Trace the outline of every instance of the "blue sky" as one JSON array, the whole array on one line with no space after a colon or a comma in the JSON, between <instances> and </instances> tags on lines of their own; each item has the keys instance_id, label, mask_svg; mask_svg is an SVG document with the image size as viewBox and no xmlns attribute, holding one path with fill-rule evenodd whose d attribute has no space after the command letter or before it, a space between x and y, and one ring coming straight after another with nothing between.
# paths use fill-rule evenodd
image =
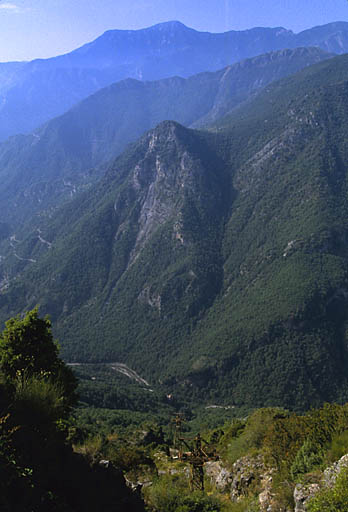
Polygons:
<instances>
[{"instance_id":1,"label":"blue sky","mask_svg":"<svg viewBox=\"0 0 348 512\"><path fill-rule=\"evenodd\" d=\"M348 0L0 0L0 62L11 60L26 60L39 57L43 58L64 53L94 39L107 29L138 29L161 22L176 19L198 30L221 32L228 30L241 30L257 26L283 26L297 32L313 26L335 21L348 21Z\"/></svg>"}]
</instances>

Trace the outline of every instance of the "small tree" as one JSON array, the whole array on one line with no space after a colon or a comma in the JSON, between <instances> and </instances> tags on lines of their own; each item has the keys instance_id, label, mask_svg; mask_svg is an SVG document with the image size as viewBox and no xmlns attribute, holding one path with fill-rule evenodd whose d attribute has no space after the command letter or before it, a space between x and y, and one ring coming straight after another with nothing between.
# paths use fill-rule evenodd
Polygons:
<instances>
[{"instance_id":1,"label":"small tree","mask_svg":"<svg viewBox=\"0 0 348 512\"><path fill-rule=\"evenodd\" d=\"M293 479L296 480L300 478L306 473L310 472L320 465L323 461L324 456L324 452L321 446L310 441L311 440L306 440L297 453L293 463L290 469L290 472Z\"/></svg>"},{"instance_id":2,"label":"small tree","mask_svg":"<svg viewBox=\"0 0 348 512\"><path fill-rule=\"evenodd\" d=\"M57 344L53 339L50 320L46 317L42 319L38 315L38 307L31 311L27 312L23 318L19 316L12 318L6 322L6 328L0 336L0 369L5 378L13 381L19 378L22 382L35 378L54 381L62 387L65 398L68 405L72 405L76 399L75 391L77 386L77 380L72 372L58 356L59 350Z\"/></svg>"}]
</instances>

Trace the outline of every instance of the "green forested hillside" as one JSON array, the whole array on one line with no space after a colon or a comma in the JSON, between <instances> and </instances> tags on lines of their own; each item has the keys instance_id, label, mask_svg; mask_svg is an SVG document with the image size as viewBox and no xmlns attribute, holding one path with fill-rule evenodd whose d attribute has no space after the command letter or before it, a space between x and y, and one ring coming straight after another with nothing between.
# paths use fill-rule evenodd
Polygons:
<instances>
[{"instance_id":1,"label":"green forested hillside","mask_svg":"<svg viewBox=\"0 0 348 512\"><path fill-rule=\"evenodd\" d=\"M59 211L44 227L43 237L53 245L48 247L31 234L17 246L23 258L36 261L15 263L15 258L2 262L3 289L0 299L1 314L4 318L39 303L42 311L50 313L66 359L73 361L125 362L152 383L160 380L168 391L192 400L219 401L240 406L281 405L301 410L326 400L345 400L348 391L347 374L347 172L348 88L347 55L317 65L267 88L264 93L207 132L189 130L173 122L164 122L148 133L115 161L99 184ZM11 271L21 274L11 279Z\"/></svg>"}]
</instances>

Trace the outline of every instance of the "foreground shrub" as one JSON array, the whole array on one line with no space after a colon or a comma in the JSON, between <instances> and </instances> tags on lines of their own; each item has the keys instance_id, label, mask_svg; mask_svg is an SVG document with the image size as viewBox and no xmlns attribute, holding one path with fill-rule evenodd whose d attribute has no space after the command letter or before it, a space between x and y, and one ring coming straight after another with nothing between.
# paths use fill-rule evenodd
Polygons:
<instances>
[{"instance_id":1,"label":"foreground shrub","mask_svg":"<svg viewBox=\"0 0 348 512\"><path fill-rule=\"evenodd\" d=\"M307 473L313 470L322 464L324 456L324 452L321 447L308 440L307 439L297 453L293 463L291 467L290 474L294 480L298 480L302 476Z\"/></svg>"},{"instance_id":2,"label":"foreground shrub","mask_svg":"<svg viewBox=\"0 0 348 512\"><path fill-rule=\"evenodd\" d=\"M338 460L344 455L348 453L348 430L346 430L340 434L336 434L333 438L328 450L327 459L327 463L329 464Z\"/></svg>"},{"instance_id":3,"label":"foreground shrub","mask_svg":"<svg viewBox=\"0 0 348 512\"><path fill-rule=\"evenodd\" d=\"M222 509L222 503L216 498L199 491L191 492L188 486L188 480L184 474L166 475L158 479L147 492L147 501L151 510L158 512L220 512Z\"/></svg>"}]
</instances>

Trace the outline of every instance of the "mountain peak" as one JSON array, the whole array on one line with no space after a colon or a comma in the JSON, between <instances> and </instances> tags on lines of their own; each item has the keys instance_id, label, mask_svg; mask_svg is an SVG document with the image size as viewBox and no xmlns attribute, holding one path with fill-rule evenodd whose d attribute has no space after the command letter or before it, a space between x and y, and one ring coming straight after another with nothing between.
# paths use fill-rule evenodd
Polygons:
<instances>
[{"instance_id":1,"label":"mountain peak","mask_svg":"<svg viewBox=\"0 0 348 512\"><path fill-rule=\"evenodd\" d=\"M181 22L176 20L172 20L170 21L162 22L148 27L137 29L128 30L112 29L108 30L100 37L111 36L115 34L139 34L151 32L175 32L192 31L196 31L193 29L188 27Z\"/></svg>"},{"instance_id":2,"label":"mountain peak","mask_svg":"<svg viewBox=\"0 0 348 512\"><path fill-rule=\"evenodd\" d=\"M160 122L157 126L150 130L145 134L145 138L147 138L150 150L156 148L158 143L161 144L174 141L181 143L185 145L187 144L190 138L190 129L175 121L171 120L166 120Z\"/></svg>"},{"instance_id":3,"label":"mountain peak","mask_svg":"<svg viewBox=\"0 0 348 512\"><path fill-rule=\"evenodd\" d=\"M166 30L193 30L185 25L181 22L177 20L171 20L154 25L151 27L149 27L149 30L153 29Z\"/></svg>"},{"instance_id":4,"label":"mountain peak","mask_svg":"<svg viewBox=\"0 0 348 512\"><path fill-rule=\"evenodd\" d=\"M186 128L184 127L179 123L173 120L165 120L158 123L158 124L152 131L156 133L157 132L158 132L162 133L166 131L181 130L186 130Z\"/></svg>"}]
</instances>

